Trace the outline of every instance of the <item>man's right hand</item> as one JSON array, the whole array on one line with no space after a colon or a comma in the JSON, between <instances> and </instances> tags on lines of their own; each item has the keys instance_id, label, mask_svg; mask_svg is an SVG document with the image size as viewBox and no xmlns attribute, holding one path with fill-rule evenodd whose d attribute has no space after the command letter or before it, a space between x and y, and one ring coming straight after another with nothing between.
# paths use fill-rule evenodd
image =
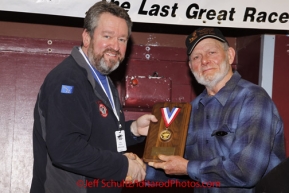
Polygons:
<instances>
[{"instance_id":1,"label":"man's right hand","mask_svg":"<svg viewBox=\"0 0 289 193\"><path fill-rule=\"evenodd\" d=\"M123 154L128 158L129 165L126 180L125 178L125 182L132 183L143 181L145 179L146 171L146 166L140 158L136 155L132 153L127 153Z\"/></svg>"}]
</instances>

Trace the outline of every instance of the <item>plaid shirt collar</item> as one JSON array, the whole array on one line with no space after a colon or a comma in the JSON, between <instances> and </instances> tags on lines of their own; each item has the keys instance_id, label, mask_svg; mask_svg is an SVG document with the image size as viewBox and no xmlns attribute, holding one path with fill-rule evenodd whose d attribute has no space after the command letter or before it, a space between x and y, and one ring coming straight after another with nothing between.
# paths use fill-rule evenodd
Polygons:
<instances>
[{"instance_id":1,"label":"plaid shirt collar","mask_svg":"<svg viewBox=\"0 0 289 193\"><path fill-rule=\"evenodd\" d=\"M212 97L216 98L219 102L221 104L224 106L232 93L234 92L234 90L241 78L241 76L236 70L233 75L223 88L221 88L219 92L215 95ZM200 104L205 105L209 99L209 98L213 98L208 96L206 88L200 95L197 100L198 107L198 109Z\"/></svg>"}]
</instances>

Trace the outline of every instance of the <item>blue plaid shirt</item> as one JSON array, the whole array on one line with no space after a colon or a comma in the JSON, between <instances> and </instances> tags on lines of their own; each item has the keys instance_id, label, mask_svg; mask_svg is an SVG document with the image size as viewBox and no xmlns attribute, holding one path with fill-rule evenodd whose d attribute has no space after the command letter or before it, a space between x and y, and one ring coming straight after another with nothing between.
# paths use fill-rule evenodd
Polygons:
<instances>
[{"instance_id":1,"label":"blue plaid shirt","mask_svg":"<svg viewBox=\"0 0 289 193\"><path fill-rule=\"evenodd\" d=\"M235 72L231 78L223 88L215 96L209 96L206 90L195 99L192 103L192 110L186 145L185 158L189 160L187 171L190 178L199 183L190 183L195 186L194 193L253 193L255 184L266 174L286 157L285 152L283 126L282 120L273 102L264 89L241 78L238 72ZM147 166L147 175L146 180L167 181L173 178L168 178L162 170L156 170ZM170 176L177 179L180 176Z\"/></svg>"}]
</instances>

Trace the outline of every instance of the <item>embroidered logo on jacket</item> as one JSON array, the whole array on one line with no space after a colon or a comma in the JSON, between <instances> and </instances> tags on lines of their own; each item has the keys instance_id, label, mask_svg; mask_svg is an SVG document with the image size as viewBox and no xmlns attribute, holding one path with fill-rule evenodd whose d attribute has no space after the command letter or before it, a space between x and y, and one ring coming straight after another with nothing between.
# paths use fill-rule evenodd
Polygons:
<instances>
[{"instance_id":1,"label":"embroidered logo on jacket","mask_svg":"<svg viewBox=\"0 0 289 193\"><path fill-rule=\"evenodd\" d=\"M105 105L99 101L97 102L99 106L99 111L101 116L103 117L107 117L108 115L108 111Z\"/></svg>"}]
</instances>

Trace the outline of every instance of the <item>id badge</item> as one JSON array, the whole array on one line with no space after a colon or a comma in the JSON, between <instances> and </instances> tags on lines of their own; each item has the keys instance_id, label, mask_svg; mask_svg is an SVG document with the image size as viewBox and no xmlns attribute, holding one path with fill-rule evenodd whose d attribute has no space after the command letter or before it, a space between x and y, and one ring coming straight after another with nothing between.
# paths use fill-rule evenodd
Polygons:
<instances>
[{"instance_id":1,"label":"id badge","mask_svg":"<svg viewBox=\"0 0 289 193\"><path fill-rule=\"evenodd\" d=\"M124 130L120 130L122 131L116 131L115 134L116 138L117 150L119 152L126 151L127 149L126 143Z\"/></svg>"}]
</instances>

